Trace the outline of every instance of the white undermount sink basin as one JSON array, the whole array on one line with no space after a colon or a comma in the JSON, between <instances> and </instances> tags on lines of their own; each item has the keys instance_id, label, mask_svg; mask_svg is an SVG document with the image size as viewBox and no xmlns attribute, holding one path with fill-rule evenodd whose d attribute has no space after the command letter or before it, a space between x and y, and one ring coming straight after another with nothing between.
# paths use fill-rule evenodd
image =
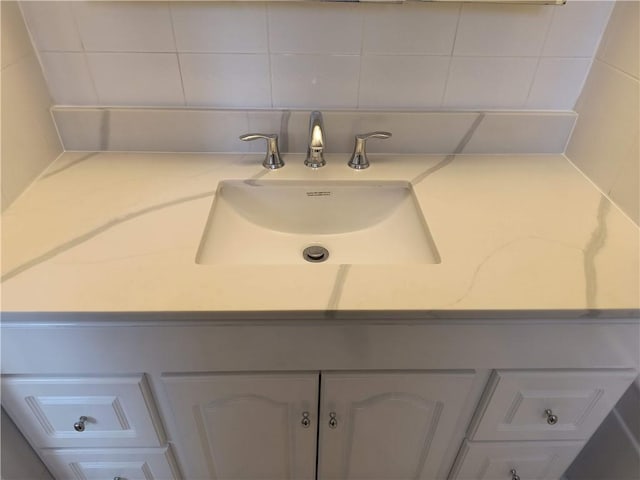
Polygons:
<instances>
[{"instance_id":1,"label":"white undermount sink basin","mask_svg":"<svg viewBox=\"0 0 640 480\"><path fill-rule=\"evenodd\" d=\"M201 264L300 264L321 263L344 264L398 264L439 263L440 259L412 187L408 182L388 181L288 181L235 180L220 182L195 261ZM319 247L308 250L307 260L303 253L307 247Z\"/></svg>"}]
</instances>

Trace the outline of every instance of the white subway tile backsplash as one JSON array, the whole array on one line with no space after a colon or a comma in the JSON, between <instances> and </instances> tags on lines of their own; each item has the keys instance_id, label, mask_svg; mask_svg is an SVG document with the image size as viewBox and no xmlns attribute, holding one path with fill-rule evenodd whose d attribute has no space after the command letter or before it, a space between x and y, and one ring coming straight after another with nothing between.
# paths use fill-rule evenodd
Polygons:
<instances>
[{"instance_id":1,"label":"white subway tile backsplash","mask_svg":"<svg viewBox=\"0 0 640 480\"><path fill-rule=\"evenodd\" d=\"M543 56L555 56L566 57L575 56L592 57L594 54L609 17L613 5L612 1L592 1L568 0L567 4L554 10L554 14L543 50Z\"/></svg>"},{"instance_id":2,"label":"white subway tile backsplash","mask_svg":"<svg viewBox=\"0 0 640 480\"><path fill-rule=\"evenodd\" d=\"M87 58L89 66L96 88L100 103L104 105L124 105L167 106L184 105L184 99L178 62L177 54L149 53L88 53Z\"/></svg>"},{"instance_id":3,"label":"white subway tile backsplash","mask_svg":"<svg viewBox=\"0 0 640 480\"><path fill-rule=\"evenodd\" d=\"M274 53L307 53L340 54L360 54L362 42L362 15L358 5L342 4L303 3L297 4L276 4L268 4L270 51Z\"/></svg>"},{"instance_id":4,"label":"white subway tile backsplash","mask_svg":"<svg viewBox=\"0 0 640 480\"><path fill-rule=\"evenodd\" d=\"M271 106L271 89L269 63L269 55L247 54L180 54L180 63L184 85L185 95L187 105L226 107L241 107L247 104L257 107L266 107Z\"/></svg>"},{"instance_id":5,"label":"white subway tile backsplash","mask_svg":"<svg viewBox=\"0 0 640 480\"><path fill-rule=\"evenodd\" d=\"M178 52L236 53L268 53L266 5L259 3L221 3L199 2L190 3L172 2L171 11Z\"/></svg>"},{"instance_id":6,"label":"white subway tile backsplash","mask_svg":"<svg viewBox=\"0 0 640 480\"><path fill-rule=\"evenodd\" d=\"M366 5L364 11L364 24L363 53L368 54L399 54L450 55L453 47L460 8L457 4L452 5L444 4L418 4L409 3L401 5Z\"/></svg>"},{"instance_id":7,"label":"white subway tile backsplash","mask_svg":"<svg viewBox=\"0 0 640 480\"><path fill-rule=\"evenodd\" d=\"M76 25L72 10L73 1L22 1L21 7L29 30L34 40L35 45L39 51L83 51L83 46Z\"/></svg>"},{"instance_id":8,"label":"white subway tile backsplash","mask_svg":"<svg viewBox=\"0 0 640 480\"><path fill-rule=\"evenodd\" d=\"M416 108L439 108L441 104L446 82L450 59L448 56L388 56L377 55L373 56L364 56L362 60L359 97L359 107Z\"/></svg>"},{"instance_id":9,"label":"white subway tile backsplash","mask_svg":"<svg viewBox=\"0 0 640 480\"><path fill-rule=\"evenodd\" d=\"M564 109L569 110L573 109L580 91L576 86L582 86L586 78L591 62L590 58L541 58L527 102L525 107L536 109Z\"/></svg>"},{"instance_id":10,"label":"white subway tile backsplash","mask_svg":"<svg viewBox=\"0 0 640 480\"><path fill-rule=\"evenodd\" d=\"M357 104L360 57L356 55L271 55L273 105L282 108L310 107L315 108L354 108Z\"/></svg>"},{"instance_id":11,"label":"white subway tile backsplash","mask_svg":"<svg viewBox=\"0 0 640 480\"><path fill-rule=\"evenodd\" d=\"M90 56L90 73L97 92L97 103L146 106L181 105L186 101L189 105L260 108L272 106L298 108L312 107L409 109L440 108L471 109L570 108L582 88L582 65L591 59L611 7L610 2L570 0L566 6L413 2L398 4L344 3L128 1L81 1L73 2L23 2L21 6L40 52L83 52ZM43 62L50 73L50 87L55 100L84 105L96 103L77 57L51 55ZM130 66L131 71L111 71L115 68L129 68L125 54L175 53L176 61L167 57L137 57L142 63ZM63 80L67 67L79 75L67 84ZM98 53L113 54L113 58L92 56ZM627 68L637 73L637 60ZM533 81L537 63L541 68ZM184 64L176 63L179 55Z\"/></svg>"},{"instance_id":12,"label":"white subway tile backsplash","mask_svg":"<svg viewBox=\"0 0 640 480\"><path fill-rule=\"evenodd\" d=\"M444 106L451 108L520 108L524 106L535 73L537 58L503 57L452 57L450 72L444 99Z\"/></svg>"},{"instance_id":13,"label":"white subway tile backsplash","mask_svg":"<svg viewBox=\"0 0 640 480\"><path fill-rule=\"evenodd\" d=\"M41 62L47 82L55 103L65 105L98 105L98 99L84 53L64 52L42 52L41 57Z\"/></svg>"},{"instance_id":14,"label":"white subway tile backsplash","mask_svg":"<svg viewBox=\"0 0 640 480\"><path fill-rule=\"evenodd\" d=\"M73 9L82 41L86 51L95 52L171 52L176 50L171 24L168 2L130 2L126 1L114 2L78 1L73 3Z\"/></svg>"},{"instance_id":15,"label":"white subway tile backsplash","mask_svg":"<svg viewBox=\"0 0 640 480\"><path fill-rule=\"evenodd\" d=\"M460 16L455 46L453 54L459 56L538 56L541 51L553 10L560 7L533 5L525 5L463 4Z\"/></svg>"},{"instance_id":16,"label":"white subway tile backsplash","mask_svg":"<svg viewBox=\"0 0 640 480\"><path fill-rule=\"evenodd\" d=\"M640 55L638 51L640 40L640 2L634 1L619 1L616 5L612 13L606 32L604 36L597 57L611 65L636 78L640 78Z\"/></svg>"}]
</instances>

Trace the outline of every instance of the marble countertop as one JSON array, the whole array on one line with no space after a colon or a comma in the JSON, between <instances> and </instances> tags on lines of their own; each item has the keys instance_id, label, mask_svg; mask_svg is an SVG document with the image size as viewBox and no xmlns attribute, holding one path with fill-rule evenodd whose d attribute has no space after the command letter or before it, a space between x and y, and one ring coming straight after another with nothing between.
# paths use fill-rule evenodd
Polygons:
<instances>
[{"instance_id":1,"label":"marble countertop","mask_svg":"<svg viewBox=\"0 0 640 480\"><path fill-rule=\"evenodd\" d=\"M613 314L636 317L640 308L639 261L639 228L589 182L563 155L371 155L372 167L360 172L345 167L349 155L327 154L327 166L314 171L303 166L303 155L285 155L286 168L270 172L261 167L262 154L70 153L62 155L2 216L2 310L6 312L282 312L317 312L329 316L347 312L415 312L419 315L446 316L448 312L471 316L485 312L528 312L540 316L574 312L576 316ZM219 181L223 179L255 179L396 180L411 181L441 258L441 264L391 265L351 265L229 266L196 264L195 257Z\"/></svg>"}]
</instances>

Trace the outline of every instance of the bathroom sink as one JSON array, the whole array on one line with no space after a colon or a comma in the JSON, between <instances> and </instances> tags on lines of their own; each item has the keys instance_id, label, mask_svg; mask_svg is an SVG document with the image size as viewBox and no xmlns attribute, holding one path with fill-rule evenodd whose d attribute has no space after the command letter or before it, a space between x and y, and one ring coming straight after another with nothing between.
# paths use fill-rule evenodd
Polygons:
<instances>
[{"instance_id":1,"label":"bathroom sink","mask_svg":"<svg viewBox=\"0 0 640 480\"><path fill-rule=\"evenodd\" d=\"M439 257L425 220L412 188L408 182L387 181L291 181L232 180L221 182L216 194L195 261L201 264L300 264L321 263L344 264L397 264L440 263Z\"/></svg>"}]
</instances>

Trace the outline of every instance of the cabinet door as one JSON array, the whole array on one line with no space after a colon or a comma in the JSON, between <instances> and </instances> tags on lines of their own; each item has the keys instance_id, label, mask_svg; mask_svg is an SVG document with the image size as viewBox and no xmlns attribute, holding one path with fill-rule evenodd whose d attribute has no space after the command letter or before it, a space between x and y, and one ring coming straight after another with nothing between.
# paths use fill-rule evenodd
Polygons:
<instances>
[{"instance_id":1,"label":"cabinet door","mask_svg":"<svg viewBox=\"0 0 640 480\"><path fill-rule=\"evenodd\" d=\"M432 480L446 477L450 465L443 464L446 451L453 445L457 450L464 435L457 423L461 418L474 378L473 372L385 373L322 373L319 457L319 480L341 479L384 480Z\"/></svg>"},{"instance_id":2,"label":"cabinet door","mask_svg":"<svg viewBox=\"0 0 640 480\"><path fill-rule=\"evenodd\" d=\"M288 374L252 374L164 375L163 379L174 416L177 433L175 437L179 458L187 479L196 480L311 480L315 478L317 426L318 373L294 373Z\"/></svg>"}]
</instances>

